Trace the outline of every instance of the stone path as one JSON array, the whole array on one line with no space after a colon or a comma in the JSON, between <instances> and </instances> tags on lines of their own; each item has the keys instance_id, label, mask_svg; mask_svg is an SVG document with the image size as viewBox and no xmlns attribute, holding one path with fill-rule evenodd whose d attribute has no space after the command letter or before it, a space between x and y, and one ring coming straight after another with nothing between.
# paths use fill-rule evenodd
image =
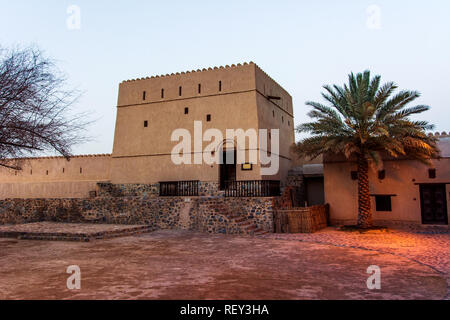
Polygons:
<instances>
[{"instance_id":1,"label":"stone path","mask_svg":"<svg viewBox=\"0 0 450 320\"><path fill-rule=\"evenodd\" d=\"M313 243L333 245L339 247L356 248L391 254L401 257L407 258L418 263L428 266L441 273L447 278L448 285L450 288L450 233L446 230L433 230L415 229L409 230L393 229L388 232L363 233L355 232L345 232L336 230L336 228L328 228L314 234L272 234L264 236L265 239L290 240ZM446 299L450 299L450 294L448 291Z\"/></svg>"}]
</instances>

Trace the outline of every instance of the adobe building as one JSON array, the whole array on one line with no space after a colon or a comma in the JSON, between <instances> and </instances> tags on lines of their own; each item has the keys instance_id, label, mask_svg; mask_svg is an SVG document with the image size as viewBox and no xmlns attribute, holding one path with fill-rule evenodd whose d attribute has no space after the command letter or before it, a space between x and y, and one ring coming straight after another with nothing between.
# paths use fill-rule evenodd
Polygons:
<instances>
[{"instance_id":1,"label":"adobe building","mask_svg":"<svg viewBox=\"0 0 450 320\"><path fill-rule=\"evenodd\" d=\"M441 159L432 159L433 166L429 167L415 160L384 158L384 170L377 172L370 170L369 176L373 218L375 223L379 225L448 225L448 209L450 205L450 136L444 134L436 134L439 138L438 145L441 151ZM358 186L356 173L357 165L355 161L347 161L344 157L332 156L327 155L324 159L325 200L330 206L331 223L338 225L350 225L356 223L358 208Z\"/></svg>"},{"instance_id":2,"label":"adobe building","mask_svg":"<svg viewBox=\"0 0 450 320\"><path fill-rule=\"evenodd\" d=\"M225 181L277 181L284 185L291 165L290 147L294 142L294 126L292 98L286 91L254 63L242 64L125 81L120 84L119 89L113 151L111 155L74 156L68 161L61 157L51 157L22 159L22 171L14 171L0 167L0 199L13 198L79 198L88 197L90 192L98 191L98 183L118 185L151 185L170 182L199 181L212 195L224 188ZM279 153L279 169L275 175L266 176L262 174L260 160L252 165L224 164L189 164L175 165L171 159L173 147L178 143L170 140L174 130L182 128L190 131L194 147L194 121L200 121L204 132L213 127L225 133L227 129L270 129L279 129L280 142ZM215 151L221 155L236 152L236 141L224 140ZM251 146L247 143L244 148L247 156ZM203 141L202 152L208 143Z\"/></svg>"},{"instance_id":3,"label":"adobe building","mask_svg":"<svg viewBox=\"0 0 450 320\"><path fill-rule=\"evenodd\" d=\"M119 223L157 224L158 228L175 227L186 227L213 232L246 233L250 230L273 231L273 211L280 207L309 207L326 203L330 205L330 219L332 224L351 224L356 222L358 208L357 197L356 164L341 157L329 156L313 161L298 158L290 152L295 140L292 99L290 95L254 63L242 64L126 81L122 82L119 87L113 154L101 155L74 156L68 161L62 157L50 157L22 159L22 170L18 171L0 168L0 223L39 221L44 216L51 220L92 221ZM384 172L370 172L373 215L377 224L433 224L448 225L448 211L450 194L450 137L441 135L439 144L443 159L433 161L433 169L409 159L384 159ZM194 122L200 123L203 133L210 129L217 129L225 135L227 129L279 130L279 152L273 154L279 158L279 168L275 174L265 175L259 157L254 164L237 164L235 151L243 150L246 156L255 148L260 151L260 145L239 145L234 138L221 141L213 151L204 149L211 142L203 141L198 149L187 150L192 164L176 164L172 161L173 149L179 142L172 139L174 130L182 129L189 133L191 147L195 145ZM195 164L193 160L200 153L234 158L233 163ZM269 134L267 152L271 155L271 138ZM285 186L284 195L279 197Z\"/></svg>"}]
</instances>

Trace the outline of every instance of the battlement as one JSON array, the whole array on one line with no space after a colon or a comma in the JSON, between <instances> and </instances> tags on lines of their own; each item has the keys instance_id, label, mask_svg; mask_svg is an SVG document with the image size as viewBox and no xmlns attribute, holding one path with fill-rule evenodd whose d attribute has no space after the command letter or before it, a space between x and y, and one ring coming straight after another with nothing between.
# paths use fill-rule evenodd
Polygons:
<instances>
[{"instance_id":1,"label":"battlement","mask_svg":"<svg viewBox=\"0 0 450 320\"><path fill-rule=\"evenodd\" d=\"M224 69L228 69L239 68L244 66L253 65L257 66L256 65L253 61L249 62L250 63L244 62L242 65L241 63L223 66L219 66L211 67L200 69L188 71L178 72L169 74L161 75L157 75L139 78L127 80L125 80L121 83L126 83L140 81L158 78L166 78L178 76L205 72Z\"/></svg>"},{"instance_id":2,"label":"battlement","mask_svg":"<svg viewBox=\"0 0 450 320\"><path fill-rule=\"evenodd\" d=\"M66 159L65 157L61 156L44 156L40 157L28 157L13 159L8 159L8 161L14 161L21 160L19 161L30 160L43 160L62 159ZM69 157L69 159L88 158L110 157L111 157L111 154L88 154L86 155L74 155Z\"/></svg>"},{"instance_id":3,"label":"battlement","mask_svg":"<svg viewBox=\"0 0 450 320\"><path fill-rule=\"evenodd\" d=\"M253 62L248 63L241 63L223 66L206 68L163 75L158 75L122 81L119 87L118 107L123 107L165 102L177 100L189 99L235 93L242 93L252 91L256 91L265 96L276 96L281 98L280 106L291 114L292 98L287 91L283 88L265 72Z\"/></svg>"},{"instance_id":4,"label":"battlement","mask_svg":"<svg viewBox=\"0 0 450 320\"><path fill-rule=\"evenodd\" d=\"M441 137L446 137L450 136L450 130L449 133L448 133L444 131L443 132L439 133L441 132L429 133L428 136L429 136L432 137L430 136Z\"/></svg>"}]
</instances>

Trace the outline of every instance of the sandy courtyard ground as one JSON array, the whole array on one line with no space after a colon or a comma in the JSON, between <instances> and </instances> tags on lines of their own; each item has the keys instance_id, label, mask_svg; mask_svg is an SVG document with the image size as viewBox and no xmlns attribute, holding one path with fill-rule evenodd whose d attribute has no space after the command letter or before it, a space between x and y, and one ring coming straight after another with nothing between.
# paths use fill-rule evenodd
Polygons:
<instances>
[{"instance_id":1,"label":"sandy courtyard ground","mask_svg":"<svg viewBox=\"0 0 450 320\"><path fill-rule=\"evenodd\" d=\"M212 235L183 231L161 231L128 237L88 242L59 242L0 239L0 299L238 299L447 299L447 284L448 235L432 235L447 245L438 255L445 260L433 260L440 268L422 262L401 252L384 252L386 248L376 245L377 239L387 247L389 242L400 235L375 235L359 237L341 232L327 230L315 235L292 235L280 236L272 235L260 238ZM65 272L69 265L78 265L81 270L81 290L69 290L65 284L70 275ZM367 268L373 264L381 268L381 290L367 290ZM345 241L339 238L356 237L362 241L358 244L353 240ZM415 243L408 242L414 248L406 248L414 251ZM363 248L372 244L376 248Z\"/></svg>"}]
</instances>

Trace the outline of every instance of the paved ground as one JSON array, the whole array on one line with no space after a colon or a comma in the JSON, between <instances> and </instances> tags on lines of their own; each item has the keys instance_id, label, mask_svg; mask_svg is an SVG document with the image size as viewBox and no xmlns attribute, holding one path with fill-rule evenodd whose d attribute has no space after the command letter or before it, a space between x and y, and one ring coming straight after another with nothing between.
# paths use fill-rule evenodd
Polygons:
<instances>
[{"instance_id":1,"label":"paved ground","mask_svg":"<svg viewBox=\"0 0 450 320\"><path fill-rule=\"evenodd\" d=\"M143 235L82 243L33 241L23 241L0 239L0 299L266 299L444 299L447 294L446 272L448 275L448 235L425 235L396 233L368 235L351 234L328 230L314 235L271 235L264 238L256 238L201 234L183 231L160 231ZM80 291L69 291L66 287L66 268L70 265L79 265L82 273L82 287ZM367 268L371 265L379 265L382 271L382 290L372 292L366 288ZM377 251L355 248L349 246L368 247L373 246ZM377 250L384 251L393 250L394 254L381 253Z\"/></svg>"}]
</instances>

